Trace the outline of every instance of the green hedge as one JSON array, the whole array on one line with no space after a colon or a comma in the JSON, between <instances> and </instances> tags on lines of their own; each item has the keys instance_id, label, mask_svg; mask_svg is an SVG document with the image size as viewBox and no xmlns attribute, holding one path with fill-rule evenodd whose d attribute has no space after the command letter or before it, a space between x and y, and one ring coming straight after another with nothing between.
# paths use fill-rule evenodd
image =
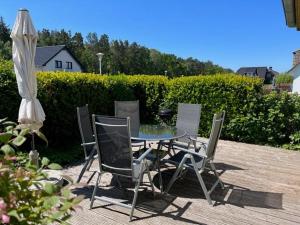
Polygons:
<instances>
[{"instance_id":1,"label":"green hedge","mask_svg":"<svg viewBox=\"0 0 300 225\"><path fill-rule=\"evenodd\" d=\"M11 61L7 61L0 58L0 118L3 118L8 116L12 119L16 120L16 119L18 115L18 109L20 102L21 99L18 93L18 90L15 77L13 70L13 64Z\"/></svg>"},{"instance_id":2,"label":"green hedge","mask_svg":"<svg viewBox=\"0 0 300 225\"><path fill-rule=\"evenodd\" d=\"M253 100L246 110L242 110L241 114L231 120L227 127L230 134L229 138L240 141L253 143L264 144L269 143L267 144L278 146L291 142L292 136L300 131L300 97L297 95L292 95L285 92L278 94L273 92L272 93Z\"/></svg>"},{"instance_id":3,"label":"green hedge","mask_svg":"<svg viewBox=\"0 0 300 225\"><path fill-rule=\"evenodd\" d=\"M38 97L43 107L46 114L46 119L43 130L47 136L52 145L59 145L70 141L78 137L78 127L76 113L76 106L88 104L91 113L110 115L114 115L114 100L131 100L140 99L141 121L150 123L154 121L155 117L157 111L165 90L165 85L167 78L160 76L126 76L122 75L114 76L101 76L92 74L61 72L41 72L37 74L38 82Z\"/></svg>"},{"instance_id":4,"label":"green hedge","mask_svg":"<svg viewBox=\"0 0 300 225\"><path fill-rule=\"evenodd\" d=\"M173 79L168 82L166 95L165 98L165 106L176 111L177 105L178 102L193 103L198 103L202 105L202 109L199 134L207 136L211 127L211 123L214 113L225 109L226 115L224 129L222 134L224 138L232 137L227 131L226 126L235 116L240 114L241 110L249 105L251 101L261 95L262 87L262 80L257 78L252 78L230 74L227 75L198 76L190 77L184 77Z\"/></svg>"},{"instance_id":5,"label":"green hedge","mask_svg":"<svg viewBox=\"0 0 300 225\"><path fill-rule=\"evenodd\" d=\"M217 111L226 110L226 116L222 138L253 143L277 145L299 142L300 124L300 97L293 95L272 93L267 95L262 94L262 81L258 78L253 78L231 74L223 75L182 77L168 80L165 76L150 76L146 75L132 76L119 75L113 76L101 76L94 74L59 72L39 72L38 77L38 97L46 113L46 119L43 129L49 140L51 146L55 146L80 142L76 114L76 107L88 103L91 113L114 115L114 100L129 100L140 99L141 123L150 123L157 122L157 113L159 109L164 107L171 108L176 112L178 102L195 103L202 104L201 122L199 131L201 135L208 136L213 115ZM0 117L8 116L12 120L16 120L20 99L17 91L17 87L11 63L0 61Z\"/></svg>"}]
</instances>

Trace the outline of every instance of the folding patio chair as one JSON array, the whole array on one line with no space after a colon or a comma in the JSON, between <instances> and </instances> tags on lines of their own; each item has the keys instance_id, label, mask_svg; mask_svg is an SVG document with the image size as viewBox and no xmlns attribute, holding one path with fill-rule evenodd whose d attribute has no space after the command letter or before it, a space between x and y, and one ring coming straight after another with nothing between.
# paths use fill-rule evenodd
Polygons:
<instances>
[{"instance_id":1,"label":"folding patio chair","mask_svg":"<svg viewBox=\"0 0 300 225\"><path fill-rule=\"evenodd\" d=\"M76 182L79 183L83 175L86 171L89 171L90 167L94 160L97 156L95 154L96 152L95 141L92 129L89 112L88 107L88 105L86 105L81 107L77 107L77 115L79 128L82 141L82 146L84 151L85 159L84 165L80 173ZM95 174L95 171L94 171L88 181L88 184L92 178Z\"/></svg>"},{"instance_id":2,"label":"folding patio chair","mask_svg":"<svg viewBox=\"0 0 300 225\"><path fill-rule=\"evenodd\" d=\"M133 213L135 208L140 185L143 180L143 176L146 172L154 194L154 188L150 174L146 157L152 150L151 148L147 149L137 160L133 156L130 135L130 121L129 117L125 118L112 117L96 115L93 115L93 126L94 130L99 163L99 169L97 179L91 199L90 208L92 208L95 199L114 204L131 209L130 216L130 220L132 220ZM135 184L134 195L133 200L131 205L126 204L103 196L97 196L96 194L101 176L105 173L110 173L117 177L126 177L131 179Z\"/></svg>"},{"instance_id":3,"label":"folding patio chair","mask_svg":"<svg viewBox=\"0 0 300 225\"><path fill-rule=\"evenodd\" d=\"M182 130L186 132L186 136L170 142L165 142L162 144L170 149L171 148L175 149L178 147L189 148L192 142L192 138L196 138L198 133L199 126L201 113L201 105L199 104L195 104L179 103L178 106L177 118L176 123L176 128Z\"/></svg>"},{"instance_id":4,"label":"folding patio chair","mask_svg":"<svg viewBox=\"0 0 300 225\"><path fill-rule=\"evenodd\" d=\"M199 149L191 148L183 148L177 147L180 151L173 156L168 159L163 161L176 165L177 167L176 171L172 177L165 191L167 193L177 178L179 177L183 170L189 169L190 170L194 170L195 173L207 200L210 205L212 204L211 198L211 194L219 183L223 189L224 186L217 172L213 161L215 154L217 145L220 135L225 116L225 112L221 112L214 115L212 127L209 139L206 144L202 142ZM217 179L218 180L214 183L209 191L207 189L201 175L205 170L207 169L213 172Z\"/></svg>"},{"instance_id":5,"label":"folding patio chair","mask_svg":"<svg viewBox=\"0 0 300 225\"><path fill-rule=\"evenodd\" d=\"M115 116L118 117L125 117L123 118L129 117L130 119L130 127L132 135L134 133L135 133L139 132L140 120L139 104L139 100L135 100L137 101L115 101ZM146 147L146 142L144 141L132 141L132 146L135 147Z\"/></svg>"}]
</instances>

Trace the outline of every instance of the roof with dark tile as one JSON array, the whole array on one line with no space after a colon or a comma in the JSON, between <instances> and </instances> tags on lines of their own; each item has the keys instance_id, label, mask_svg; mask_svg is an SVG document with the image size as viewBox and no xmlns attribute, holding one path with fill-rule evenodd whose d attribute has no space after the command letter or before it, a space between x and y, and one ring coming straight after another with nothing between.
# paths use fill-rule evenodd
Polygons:
<instances>
[{"instance_id":1,"label":"roof with dark tile","mask_svg":"<svg viewBox=\"0 0 300 225\"><path fill-rule=\"evenodd\" d=\"M279 73L271 69L268 69L268 67L242 67L237 70L237 73L241 75L245 75L249 74L256 75L264 79L265 79L265 77L268 71L269 72L270 72L274 74L275 75Z\"/></svg>"},{"instance_id":2,"label":"roof with dark tile","mask_svg":"<svg viewBox=\"0 0 300 225\"><path fill-rule=\"evenodd\" d=\"M56 45L54 46L48 46L38 47L36 48L35 63L36 66L44 66L55 56L62 50L66 48L65 45Z\"/></svg>"}]
</instances>

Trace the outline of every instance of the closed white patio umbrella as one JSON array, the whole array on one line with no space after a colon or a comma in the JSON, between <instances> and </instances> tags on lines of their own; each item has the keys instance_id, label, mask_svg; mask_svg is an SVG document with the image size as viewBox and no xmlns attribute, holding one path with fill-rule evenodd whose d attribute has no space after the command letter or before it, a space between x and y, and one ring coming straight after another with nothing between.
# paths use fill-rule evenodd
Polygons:
<instances>
[{"instance_id":1,"label":"closed white patio umbrella","mask_svg":"<svg viewBox=\"0 0 300 225\"><path fill-rule=\"evenodd\" d=\"M14 68L16 76L18 88L19 93L22 98L19 110L18 121L22 127L29 128L33 131L37 130L42 127L43 123L45 119L45 114L41 105L37 97L37 83L35 71L35 65L34 61L35 57L37 41L38 36L31 19L28 10L24 9L19 9L16 20L11 33L11 36L13 43L12 51L14 64ZM37 154L37 152L34 148L34 139L33 142L33 148L31 153Z\"/></svg>"}]
</instances>

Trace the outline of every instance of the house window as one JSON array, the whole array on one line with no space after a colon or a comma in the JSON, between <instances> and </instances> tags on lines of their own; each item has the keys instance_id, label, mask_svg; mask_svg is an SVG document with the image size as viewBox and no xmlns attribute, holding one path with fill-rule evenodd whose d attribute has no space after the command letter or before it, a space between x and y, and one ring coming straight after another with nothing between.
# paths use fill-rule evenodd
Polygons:
<instances>
[{"instance_id":1,"label":"house window","mask_svg":"<svg viewBox=\"0 0 300 225\"><path fill-rule=\"evenodd\" d=\"M55 60L55 68L62 68L62 61Z\"/></svg>"},{"instance_id":2,"label":"house window","mask_svg":"<svg viewBox=\"0 0 300 225\"><path fill-rule=\"evenodd\" d=\"M72 69L72 62L66 62L67 64L67 69Z\"/></svg>"}]
</instances>

